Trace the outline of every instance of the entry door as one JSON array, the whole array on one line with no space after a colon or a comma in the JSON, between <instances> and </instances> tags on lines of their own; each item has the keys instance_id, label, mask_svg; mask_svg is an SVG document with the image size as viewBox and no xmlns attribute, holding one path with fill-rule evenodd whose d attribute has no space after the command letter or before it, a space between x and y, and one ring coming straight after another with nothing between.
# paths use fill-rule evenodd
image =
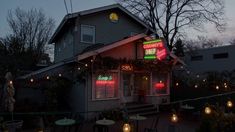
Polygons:
<instances>
[{"instance_id":1,"label":"entry door","mask_svg":"<svg viewBox=\"0 0 235 132\"><path fill-rule=\"evenodd\" d=\"M123 93L123 98L124 98L123 102L127 103L128 102L133 102L133 97L134 99L133 94L133 75L130 73L123 73L122 79Z\"/></svg>"}]
</instances>

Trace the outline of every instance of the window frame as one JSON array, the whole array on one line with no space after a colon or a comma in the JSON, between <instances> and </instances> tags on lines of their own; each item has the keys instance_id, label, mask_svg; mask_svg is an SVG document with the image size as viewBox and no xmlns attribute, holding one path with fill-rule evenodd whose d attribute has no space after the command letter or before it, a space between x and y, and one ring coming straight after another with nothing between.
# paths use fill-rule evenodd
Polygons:
<instances>
[{"instance_id":1,"label":"window frame","mask_svg":"<svg viewBox=\"0 0 235 132\"><path fill-rule=\"evenodd\" d=\"M80 28L81 26L80 35L81 39L80 37L80 42L85 43L94 44L95 43L96 31L96 27L95 26L89 25L81 24ZM93 30L92 36L93 36L92 42L84 41L83 38L83 29L81 29L85 27L92 28Z\"/></svg>"},{"instance_id":2,"label":"window frame","mask_svg":"<svg viewBox=\"0 0 235 132\"><path fill-rule=\"evenodd\" d=\"M116 74L117 78L116 77L117 81L116 79L117 83L117 85L118 86L114 87L114 97L109 98L109 97L100 98L96 98L96 79L98 74L99 74L101 73L97 72L93 74L92 75L92 99L93 101L102 100L108 100L117 99L119 95L118 90L120 86L120 80L119 76L120 78L119 72L115 70L116 71L110 70L112 71L109 71L105 74Z\"/></svg>"}]
</instances>

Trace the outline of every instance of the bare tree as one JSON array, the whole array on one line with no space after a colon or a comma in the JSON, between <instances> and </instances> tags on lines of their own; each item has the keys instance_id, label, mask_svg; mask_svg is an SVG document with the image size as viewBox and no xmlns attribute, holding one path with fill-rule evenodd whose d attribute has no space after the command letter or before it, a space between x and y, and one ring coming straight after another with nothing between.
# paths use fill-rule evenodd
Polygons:
<instances>
[{"instance_id":1,"label":"bare tree","mask_svg":"<svg viewBox=\"0 0 235 132\"><path fill-rule=\"evenodd\" d=\"M182 33L191 28L198 30L204 30L203 25L208 22L215 24L218 31L223 31L225 26L224 15L224 0L118 0L121 4L134 14L138 16L148 23L154 30L156 30L158 34L164 37L170 50L174 47L175 39L177 36L182 35Z\"/></svg>"},{"instance_id":2,"label":"bare tree","mask_svg":"<svg viewBox=\"0 0 235 132\"><path fill-rule=\"evenodd\" d=\"M15 52L19 52L26 51L26 50L35 52L36 56L38 60L44 52L44 48L52 34L54 27L55 23L53 19L51 18L47 18L40 8L40 10L34 9L28 10L30 11L25 11L19 8L18 8L13 11L11 9L8 13L7 20L10 28L12 32L12 34L8 35L5 39L5 43L6 43L10 51Z\"/></svg>"}]
</instances>

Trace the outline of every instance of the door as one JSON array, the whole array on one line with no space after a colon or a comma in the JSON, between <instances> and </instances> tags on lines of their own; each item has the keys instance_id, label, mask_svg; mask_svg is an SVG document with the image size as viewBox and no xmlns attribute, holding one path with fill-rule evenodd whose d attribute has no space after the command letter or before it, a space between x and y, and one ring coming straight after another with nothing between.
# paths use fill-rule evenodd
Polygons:
<instances>
[{"instance_id":1,"label":"door","mask_svg":"<svg viewBox=\"0 0 235 132\"><path fill-rule=\"evenodd\" d=\"M130 73L123 73L122 79L123 95L123 102L127 103L129 102L133 102L133 97L134 99L133 94L133 75Z\"/></svg>"}]
</instances>

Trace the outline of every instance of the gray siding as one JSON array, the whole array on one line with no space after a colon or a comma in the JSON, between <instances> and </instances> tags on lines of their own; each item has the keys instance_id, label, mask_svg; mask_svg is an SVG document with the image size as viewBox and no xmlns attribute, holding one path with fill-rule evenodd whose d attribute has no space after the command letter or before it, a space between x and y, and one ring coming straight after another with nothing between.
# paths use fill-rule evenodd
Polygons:
<instances>
[{"instance_id":1,"label":"gray siding","mask_svg":"<svg viewBox=\"0 0 235 132\"><path fill-rule=\"evenodd\" d=\"M82 16L76 25L80 26L81 25L88 25L95 26L96 33L95 39L95 43L109 44L110 43L123 39L123 38L131 35L131 32L140 33L142 33L146 31L146 28L141 25L125 14L118 9L111 9L113 10L109 10L102 12L96 13L84 16ZM79 53L85 48L88 46L93 45L91 44L85 43L81 43L79 38L77 45L74 47L76 47L75 51L78 53ZM117 13L119 17L119 21L115 23L110 21L109 18L109 14L111 13L113 12ZM76 37L79 37L80 39L80 27L76 30L78 30Z\"/></svg>"},{"instance_id":2,"label":"gray siding","mask_svg":"<svg viewBox=\"0 0 235 132\"><path fill-rule=\"evenodd\" d=\"M74 41L73 32L74 29L72 27L66 31L55 44L54 56L55 54L54 59L55 63L56 63L63 60L68 58L73 57L73 45Z\"/></svg>"},{"instance_id":3,"label":"gray siding","mask_svg":"<svg viewBox=\"0 0 235 132\"><path fill-rule=\"evenodd\" d=\"M235 63L234 59L235 57L235 45L231 45L229 46L219 47L208 49L204 49L196 51L194 55L188 54L186 55L185 59L185 63L186 63L188 68L193 72L197 73L201 73L209 71L219 71L219 72L227 70L227 71L231 71L235 69ZM228 53L228 58L226 58L214 59L213 56L215 54L219 54L221 53ZM202 60L196 60L192 61L191 58L191 56L198 56L196 55L202 56Z\"/></svg>"}]
</instances>

